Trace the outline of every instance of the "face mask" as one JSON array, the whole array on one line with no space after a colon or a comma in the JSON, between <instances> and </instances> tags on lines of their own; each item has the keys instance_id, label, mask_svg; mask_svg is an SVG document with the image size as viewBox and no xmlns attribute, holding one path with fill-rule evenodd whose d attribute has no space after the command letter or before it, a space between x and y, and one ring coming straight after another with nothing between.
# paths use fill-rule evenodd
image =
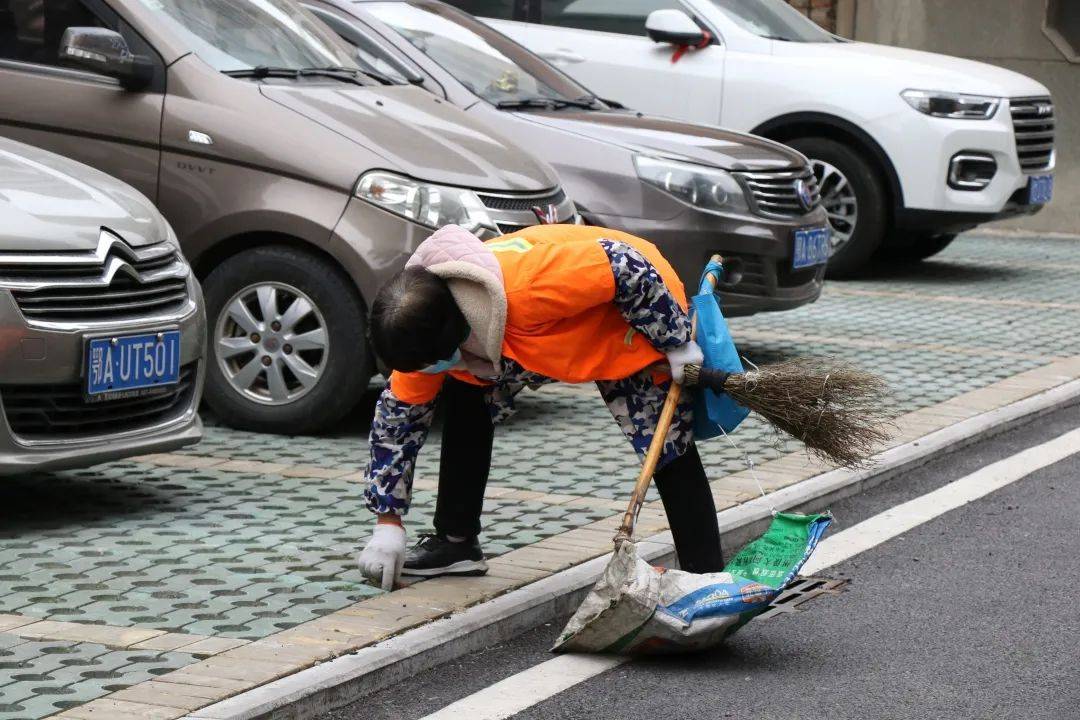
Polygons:
<instances>
[{"instance_id":1,"label":"face mask","mask_svg":"<svg viewBox=\"0 0 1080 720\"><path fill-rule=\"evenodd\" d=\"M441 360L418 371L426 374L437 374L449 371L461 362L461 354L460 349L456 349L448 359Z\"/></svg>"}]
</instances>

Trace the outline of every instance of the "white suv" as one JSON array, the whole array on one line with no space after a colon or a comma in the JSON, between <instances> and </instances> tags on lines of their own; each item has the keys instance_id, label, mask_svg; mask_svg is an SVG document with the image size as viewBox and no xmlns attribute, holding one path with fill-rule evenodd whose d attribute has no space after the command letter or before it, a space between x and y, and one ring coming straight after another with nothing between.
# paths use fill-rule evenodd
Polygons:
<instances>
[{"instance_id":1,"label":"white suv","mask_svg":"<svg viewBox=\"0 0 1080 720\"><path fill-rule=\"evenodd\" d=\"M591 90L635 109L750 132L788 143L812 159L835 233L830 273L838 277L856 271L877 252L907 259L923 259L943 249L958 232L991 220L1036 212L1051 198L1054 162L1054 108L1047 88L1026 76L985 64L940 55L845 40L826 32L780 0L453 0L451 4L492 19L491 24L565 70Z\"/></svg>"}]
</instances>

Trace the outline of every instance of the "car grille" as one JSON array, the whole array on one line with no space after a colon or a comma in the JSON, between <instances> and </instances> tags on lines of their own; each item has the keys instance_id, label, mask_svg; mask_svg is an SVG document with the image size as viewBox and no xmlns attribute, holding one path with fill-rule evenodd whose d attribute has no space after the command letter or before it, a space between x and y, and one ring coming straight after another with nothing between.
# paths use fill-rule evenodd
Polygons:
<instances>
[{"instance_id":1,"label":"car grille","mask_svg":"<svg viewBox=\"0 0 1080 720\"><path fill-rule=\"evenodd\" d=\"M0 284L9 287L23 315L30 321L69 322L113 321L178 311L188 303L187 277L189 270L184 260L172 246L160 244L144 248L133 248L117 238L109 241L107 247L96 252L63 254L43 253L22 258L25 262L8 267L0 266Z\"/></svg>"},{"instance_id":2,"label":"car grille","mask_svg":"<svg viewBox=\"0 0 1080 720\"><path fill-rule=\"evenodd\" d=\"M748 191L752 210L761 215L777 217L797 217L807 214L819 206L821 201L817 181L810 168L796 171L766 172L744 172L736 173ZM800 197L799 183L805 183L809 200L808 208Z\"/></svg>"},{"instance_id":3,"label":"car grille","mask_svg":"<svg viewBox=\"0 0 1080 720\"><path fill-rule=\"evenodd\" d=\"M553 193L542 195L531 195L525 196L478 194L482 203L488 208L498 210L530 211L534 207L543 207L549 204L559 206L566 200L565 194L560 188Z\"/></svg>"},{"instance_id":4,"label":"car grille","mask_svg":"<svg viewBox=\"0 0 1080 720\"><path fill-rule=\"evenodd\" d=\"M1010 107L1018 156L1021 168L1024 172L1032 172L1049 169L1053 165L1055 128L1054 105L1050 97L1035 97L1033 98L1014 98L1010 100Z\"/></svg>"},{"instance_id":5,"label":"car grille","mask_svg":"<svg viewBox=\"0 0 1080 720\"><path fill-rule=\"evenodd\" d=\"M84 383L52 385L0 385L0 396L8 424L15 435L27 440L67 440L99 435L120 433L153 426L179 417L191 404L195 390L197 362L180 367L178 384L159 388L145 395L92 402L84 399Z\"/></svg>"}]
</instances>

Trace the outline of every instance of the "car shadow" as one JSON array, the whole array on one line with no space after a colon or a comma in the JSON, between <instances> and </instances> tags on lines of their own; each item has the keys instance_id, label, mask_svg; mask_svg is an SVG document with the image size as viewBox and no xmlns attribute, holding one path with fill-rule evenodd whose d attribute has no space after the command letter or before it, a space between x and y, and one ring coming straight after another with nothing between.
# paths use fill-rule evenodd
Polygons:
<instances>
[{"instance_id":1,"label":"car shadow","mask_svg":"<svg viewBox=\"0 0 1080 720\"><path fill-rule=\"evenodd\" d=\"M1002 282L1024 276L1029 271L1005 265L967 264L960 260L930 260L914 263L879 259L870 264L865 273L859 280L869 281L884 280L900 280L916 284L933 285L945 285L961 282L977 283L982 282ZM828 283L846 284L844 280L835 280L830 279Z\"/></svg>"},{"instance_id":2,"label":"car shadow","mask_svg":"<svg viewBox=\"0 0 1080 720\"><path fill-rule=\"evenodd\" d=\"M19 537L25 534L124 518L150 516L166 510L174 510L181 500L173 495L168 486L152 485L134 477L130 480L107 477L88 470L62 473L36 473L5 478L0 482L0 539Z\"/></svg>"}]
</instances>

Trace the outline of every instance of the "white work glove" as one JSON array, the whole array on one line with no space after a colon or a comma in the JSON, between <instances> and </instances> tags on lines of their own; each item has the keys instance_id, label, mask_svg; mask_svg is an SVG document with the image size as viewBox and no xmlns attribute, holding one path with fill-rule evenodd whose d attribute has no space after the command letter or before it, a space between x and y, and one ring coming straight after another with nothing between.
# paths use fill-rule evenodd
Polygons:
<instances>
[{"instance_id":1,"label":"white work glove","mask_svg":"<svg viewBox=\"0 0 1080 720\"><path fill-rule=\"evenodd\" d=\"M675 382L681 385L684 381L684 371L686 365L702 365L704 361L704 355L697 343L692 340L687 343L666 353L672 376Z\"/></svg>"},{"instance_id":2,"label":"white work glove","mask_svg":"<svg viewBox=\"0 0 1080 720\"><path fill-rule=\"evenodd\" d=\"M375 582L381 582L382 590L391 591L400 574L404 562L406 547L406 532L402 526L388 523L380 523L375 526L371 539L356 558L362 575Z\"/></svg>"}]
</instances>

